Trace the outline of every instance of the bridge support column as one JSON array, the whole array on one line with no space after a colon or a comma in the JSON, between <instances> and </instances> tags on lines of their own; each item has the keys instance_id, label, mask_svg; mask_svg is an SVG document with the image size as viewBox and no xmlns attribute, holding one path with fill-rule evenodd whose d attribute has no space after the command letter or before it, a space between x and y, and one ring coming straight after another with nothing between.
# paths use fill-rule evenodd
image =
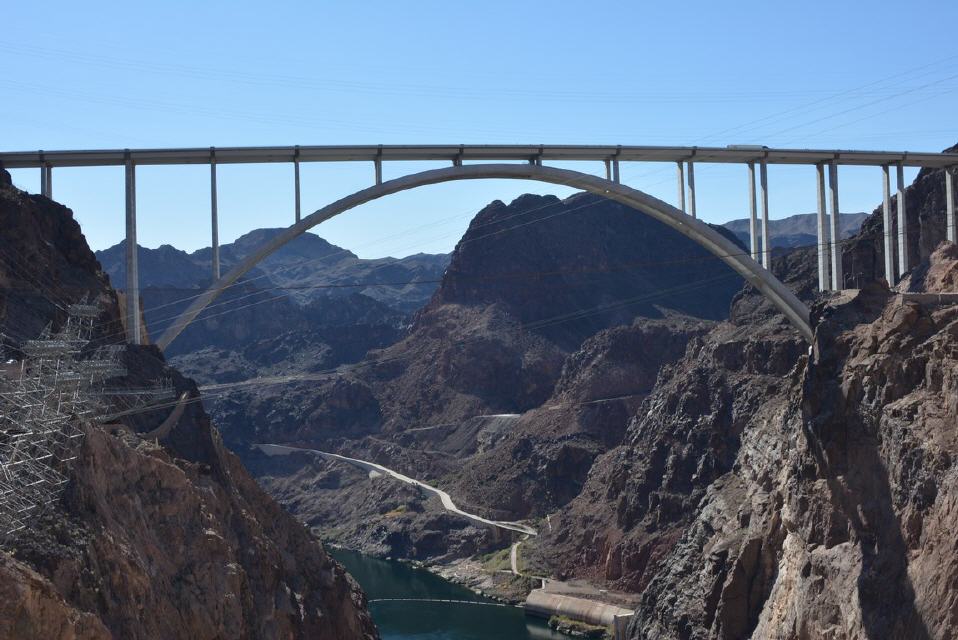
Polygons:
<instances>
[{"instance_id":1,"label":"bridge support column","mask_svg":"<svg viewBox=\"0 0 958 640\"><path fill-rule=\"evenodd\" d=\"M374 160L375 180L375 184L378 185L382 184L382 145L379 145L378 151L376 156Z\"/></svg>"},{"instance_id":2,"label":"bridge support column","mask_svg":"<svg viewBox=\"0 0 958 640\"><path fill-rule=\"evenodd\" d=\"M677 165L678 191L678 207L682 212L686 212L685 190L684 162L678 160Z\"/></svg>"},{"instance_id":3,"label":"bridge support column","mask_svg":"<svg viewBox=\"0 0 958 640\"><path fill-rule=\"evenodd\" d=\"M52 167L48 164L44 164L41 168L41 195L46 197L52 199Z\"/></svg>"},{"instance_id":4,"label":"bridge support column","mask_svg":"<svg viewBox=\"0 0 958 640\"><path fill-rule=\"evenodd\" d=\"M817 183L817 202L818 206L817 217L818 270L819 290L824 291L829 288L828 240L828 232L826 222L826 206L824 165L820 163L816 165Z\"/></svg>"},{"instance_id":5,"label":"bridge support column","mask_svg":"<svg viewBox=\"0 0 958 640\"><path fill-rule=\"evenodd\" d=\"M754 162L749 162L747 166L748 170L749 190L749 206L750 215L749 219L750 253L753 260L759 261L758 225L756 195L755 172L755 167Z\"/></svg>"},{"instance_id":6,"label":"bridge support column","mask_svg":"<svg viewBox=\"0 0 958 640\"><path fill-rule=\"evenodd\" d=\"M127 338L130 343L137 345L141 344L141 335L139 299L138 258L136 228L135 167L131 155L127 151L125 166L125 201L126 223L126 322Z\"/></svg>"},{"instance_id":7,"label":"bridge support column","mask_svg":"<svg viewBox=\"0 0 958 640\"><path fill-rule=\"evenodd\" d=\"M883 187L883 217L885 278L889 287L893 286L896 282L895 273L893 222L891 211L890 174L889 165L882 165Z\"/></svg>"},{"instance_id":8,"label":"bridge support column","mask_svg":"<svg viewBox=\"0 0 958 640\"><path fill-rule=\"evenodd\" d=\"M606 179L612 181L611 166L611 159L606 158L604 161Z\"/></svg>"},{"instance_id":9,"label":"bridge support column","mask_svg":"<svg viewBox=\"0 0 958 640\"><path fill-rule=\"evenodd\" d=\"M830 236L831 240L831 277L833 290L840 290L844 288L841 240L839 204L838 171L838 163L830 162L828 171L831 214L830 220L831 230Z\"/></svg>"},{"instance_id":10,"label":"bridge support column","mask_svg":"<svg viewBox=\"0 0 958 640\"><path fill-rule=\"evenodd\" d=\"M694 176L694 163L690 160L687 164L688 195L689 213L693 218L697 218L696 211L696 200Z\"/></svg>"},{"instance_id":11,"label":"bridge support column","mask_svg":"<svg viewBox=\"0 0 958 640\"><path fill-rule=\"evenodd\" d=\"M613 181L618 184L620 181L620 165L619 160L616 156L612 161Z\"/></svg>"},{"instance_id":12,"label":"bridge support column","mask_svg":"<svg viewBox=\"0 0 958 640\"><path fill-rule=\"evenodd\" d=\"M897 168L897 201L898 223L898 277L900 277L909 270L909 265L907 245L907 220L906 189L904 177L904 168L902 163L898 163Z\"/></svg>"},{"instance_id":13,"label":"bridge support column","mask_svg":"<svg viewBox=\"0 0 958 640\"><path fill-rule=\"evenodd\" d=\"M296 146L294 154L294 191L295 213L295 222L298 223L301 219L301 201L300 178L299 146Z\"/></svg>"},{"instance_id":14,"label":"bridge support column","mask_svg":"<svg viewBox=\"0 0 958 640\"><path fill-rule=\"evenodd\" d=\"M211 259L212 277L214 281L219 279L220 275L220 253L218 241L218 214L217 191L217 175L215 154L215 150L211 147L210 156L211 184L211 249L212 247Z\"/></svg>"},{"instance_id":15,"label":"bridge support column","mask_svg":"<svg viewBox=\"0 0 958 640\"><path fill-rule=\"evenodd\" d=\"M770 269L771 259L771 251L769 235L769 214L767 168L767 163L764 158L760 164L760 201L762 220L762 266L767 269Z\"/></svg>"},{"instance_id":16,"label":"bridge support column","mask_svg":"<svg viewBox=\"0 0 958 640\"><path fill-rule=\"evenodd\" d=\"M953 177L954 169L950 167L945 169L945 189L946 211L946 239L951 242L958 242L958 229L956 229L955 206L955 201L953 183Z\"/></svg>"}]
</instances>

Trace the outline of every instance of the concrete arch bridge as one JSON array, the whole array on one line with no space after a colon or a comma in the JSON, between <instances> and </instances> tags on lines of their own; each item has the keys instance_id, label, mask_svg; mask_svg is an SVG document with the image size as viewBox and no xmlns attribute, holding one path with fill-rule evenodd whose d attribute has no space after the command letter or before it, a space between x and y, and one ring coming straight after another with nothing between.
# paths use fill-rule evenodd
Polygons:
<instances>
[{"instance_id":1,"label":"concrete arch bridge","mask_svg":"<svg viewBox=\"0 0 958 640\"><path fill-rule=\"evenodd\" d=\"M956 241L953 176L958 154L792 149L771 149L760 146L705 147L464 145L434 146L379 146L251 147L137 150L0 152L0 165L9 168L35 167L41 170L41 193L52 198L52 171L54 167L119 165L126 168L127 328L129 341L139 343L142 337L136 245L136 208L135 169L137 165L210 164L211 174L212 285L192 302L157 341L164 349L215 299L267 256L313 227L362 204L409 189L457 180L500 179L530 180L566 186L597 194L628 206L671 227L717 256L768 298L807 340L812 339L808 308L770 270L767 164L809 165L816 169L818 192L818 258L819 288L840 289L843 281L838 240L838 166L843 164L881 167L883 179L886 279L891 283L908 270L904 208L905 190L903 171L905 165L945 170L947 213L947 239ZM217 212L216 163L261 163L290 162L294 167L295 223L225 273L220 274ZM750 208L751 251L744 256L736 245L696 217L694 165L700 163L738 163L747 167ZM307 216L301 217L299 165L304 161L372 161L376 183L328 205ZM678 182L677 207L620 183L620 162L675 162ZM451 166L419 172L383 182L383 161L446 160ZM605 165L605 176L543 165L545 161L599 161ZM897 169L898 225L898 260L896 264L890 201L890 166ZM828 170L828 191L826 199L825 166ZM760 177L756 188L756 164Z\"/></svg>"}]
</instances>

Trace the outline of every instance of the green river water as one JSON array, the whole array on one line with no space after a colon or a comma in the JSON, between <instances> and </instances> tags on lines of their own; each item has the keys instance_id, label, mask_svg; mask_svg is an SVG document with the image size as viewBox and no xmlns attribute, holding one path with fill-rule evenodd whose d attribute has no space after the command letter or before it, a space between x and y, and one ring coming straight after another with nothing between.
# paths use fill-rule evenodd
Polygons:
<instances>
[{"instance_id":1,"label":"green river water","mask_svg":"<svg viewBox=\"0 0 958 640\"><path fill-rule=\"evenodd\" d=\"M403 563L372 558L355 552L331 549L331 553L348 570L364 589L370 601L370 610L384 640L567 640L568 636L554 632L548 628L544 620L527 617L522 609L510 606L501 606L458 585L449 582L423 569L418 569ZM428 600L459 600L465 603L430 602Z\"/></svg>"}]
</instances>

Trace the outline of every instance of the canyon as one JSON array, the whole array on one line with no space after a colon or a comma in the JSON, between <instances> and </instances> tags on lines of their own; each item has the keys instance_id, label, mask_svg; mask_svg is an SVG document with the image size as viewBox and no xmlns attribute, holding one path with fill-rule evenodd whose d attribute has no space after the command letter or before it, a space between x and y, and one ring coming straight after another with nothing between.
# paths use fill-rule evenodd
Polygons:
<instances>
[{"instance_id":1,"label":"canyon","mask_svg":"<svg viewBox=\"0 0 958 640\"><path fill-rule=\"evenodd\" d=\"M908 191L908 252L916 268L894 289L883 282L880 210L842 243L846 290L819 295L814 251L782 239L771 270L812 306L815 337L810 347L770 304L713 255L656 222L595 195L523 196L508 204L496 200L478 213L451 255L365 261L313 237L249 277L164 355L151 347L127 347L126 364L142 381L171 376L176 390L197 397L162 443L139 439L168 416L159 410L101 428L88 426L69 492L3 560L14 624L37 637L66 628L77 637L260 637L376 637L363 594L314 537L373 556L411 560L508 599L522 599L540 575L634 610L628 633L635 638L876 638L947 637L957 624L950 604L956 577L950 540L957 412L957 306L912 294L958 294L958 252L943 239L944 215L941 172L923 170ZM31 281L12 268L4 274L3 325L30 336L63 319L50 298L93 295L104 304L104 339L120 327L117 295L106 272L118 279L116 247L93 257L66 208L5 184L4 221L21 228L40 218L4 255L45 265L50 281ZM538 533L519 546L521 576L496 574L491 559L514 546L511 536L447 510L426 492L322 455L267 456L256 446L265 443L315 449L377 464L446 491L463 510L494 520L520 521ZM191 255L166 247L143 252L147 329L164 322L152 309L206 285L204 251ZM263 229L223 253L231 261L273 231ZM138 621L122 614L133 600L152 613ZM164 517L181 523L163 536Z\"/></svg>"},{"instance_id":2,"label":"canyon","mask_svg":"<svg viewBox=\"0 0 958 640\"><path fill-rule=\"evenodd\" d=\"M563 201L535 196L490 205L474 218L427 305L410 316L398 341L299 383L295 365L287 383L232 390L210 403L225 436L267 491L327 540L377 556L422 561L448 576L509 543L499 535L450 514L413 489L308 455L270 461L249 445L264 441L320 449L375 462L439 486L469 510L497 520L525 520L541 534L522 544L523 565L533 573L604 589L605 597L635 605L631 633L635 638L842 637L922 637L941 637L953 628L939 590L955 573L935 552L948 515L950 440L941 429L954 422L954 307L930 307L905 299L907 291L954 292L955 251L942 244L944 221L941 172L923 171L908 191L909 249L916 274L894 291L881 282L880 210L870 215L842 246L847 292L822 296L816 293L815 256L809 248L780 248L772 270L813 307L817 338L811 350L764 299L690 245L662 240L662 231L582 195ZM515 581L472 577L473 583L515 597ZM583 225L574 208L586 205L608 230ZM650 279L664 264L681 269L671 283ZM536 218L532 229L495 233ZM844 588L860 594L852 602L837 596ZM558 256L571 256L576 268L561 267ZM213 382L201 366L190 375Z\"/></svg>"}]
</instances>

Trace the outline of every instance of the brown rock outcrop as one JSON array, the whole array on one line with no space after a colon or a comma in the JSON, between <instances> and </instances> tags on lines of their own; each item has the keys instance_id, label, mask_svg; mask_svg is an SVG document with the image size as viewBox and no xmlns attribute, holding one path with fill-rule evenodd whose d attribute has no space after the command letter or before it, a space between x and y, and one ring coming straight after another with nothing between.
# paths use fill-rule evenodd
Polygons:
<instances>
[{"instance_id":1,"label":"brown rock outcrop","mask_svg":"<svg viewBox=\"0 0 958 640\"><path fill-rule=\"evenodd\" d=\"M68 602L81 611L94 615L117 638L329 638L371 638L376 635L363 609L365 600L355 585L300 524L295 523L253 483L237 460L214 441L217 456L209 462L188 462L125 431L112 435L91 427L85 437L71 485L59 508L43 516L30 531L13 540L12 548L18 558L33 566ZM37 633L20 637L45 637Z\"/></svg>"},{"instance_id":2,"label":"brown rock outcrop","mask_svg":"<svg viewBox=\"0 0 958 640\"><path fill-rule=\"evenodd\" d=\"M68 640L111 640L112 636L95 615L79 611L64 600L48 581L27 566L15 560L6 554L0 553L0 638L38 638Z\"/></svg>"},{"instance_id":3,"label":"brown rock outcrop","mask_svg":"<svg viewBox=\"0 0 958 640\"><path fill-rule=\"evenodd\" d=\"M754 340L755 325L736 326L725 322L703 336L692 339L684 356L673 364L664 366L650 395L636 411L622 444L598 458L580 495L551 520L552 525L535 541L535 555L561 577L592 578L620 591L641 592L658 570L677 539L682 535L710 486L732 470L751 426L775 416L794 384L793 368L805 347L796 332L775 322L763 328L763 340Z\"/></svg>"},{"instance_id":4,"label":"brown rock outcrop","mask_svg":"<svg viewBox=\"0 0 958 640\"><path fill-rule=\"evenodd\" d=\"M572 500L580 491L597 456L621 442L632 416L655 384L660 368L681 358L690 339L705 333L712 323L686 318L673 318L660 320L638 319L631 325L604 330L584 342L581 348L567 358L553 394L541 406L518 417L495 440L467 459L450 474L450 491L467 505L496 505L495 517L511 519L545 516Z\"/></svg>"},{"instance_id":5,"label":"brown rock outcrop","mask_svg":"<svg viewBox=\"0 0 958 640\"><path fill-rule=\"evenodd\" d=\"M958 293L958 244L943 242L930 257L929 262L920 264L914 269L896 286L896 290L909 292L946 293Z\"/></svg>"}]
</instances>

